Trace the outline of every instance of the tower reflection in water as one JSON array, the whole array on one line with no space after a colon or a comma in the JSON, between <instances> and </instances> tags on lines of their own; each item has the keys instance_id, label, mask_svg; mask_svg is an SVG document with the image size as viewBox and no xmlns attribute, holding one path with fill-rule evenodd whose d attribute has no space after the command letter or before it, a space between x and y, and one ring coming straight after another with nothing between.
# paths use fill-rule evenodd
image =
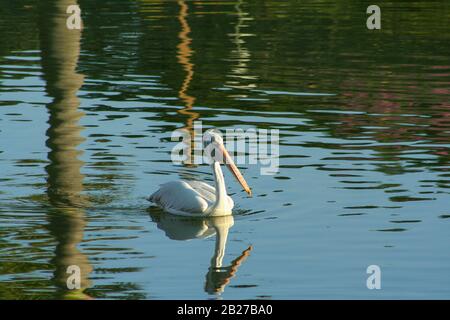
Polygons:
<instances>
[{"instance_id":1,"label":"tower reflection in water","mask_svg":"<svg viewBox=\"0 0 450 320\"><path fill-rule=\"evenodd\" d=\"M83 83L84 77L76 72L80 51L81 30L69 30L66 26L67 12L68 6L77 4L76 0L40 0L39 5L39 26L41 54L43 77L46 82L46 91L53 101L47 105L49 115L47 135L48 158L50 163L46 168L47 174L47 192L48 200L51 205L48 218L48 229L56 241L54 256L51 262L55 267L53 281L58 290L58 298L90 298L82 292L90 285L88 278L92 269L87 256L77 248L83 238L83 233L86 223L84 208L88 207L88 202L83 193L83 177L81 170L84 163L78 158L81 153L77 148L83 139L80 135L83 128L77 123L84 114L77 109L80 103L76 95ZM68 290L67 285L68 274L66 269L73 264L81 268L81 288L77 290Z\"/></svg>"},{"instance_id":2,"label":"tower reflection in water","mask_svg":"<svg viewBox=\"0 0 450 320\"><path fill-rule=\"evenodd\" d=\"M215 248L206 277L204 289L209 294L220 295L237 272L239 267L246 259L249 255L252 248L251 246L244 250L240 256L235 259L227 266L223 267L223 262L229 230L234 224L234 220L233 216L214 217L210 217L202 219L176 216L165 213L160 209L152 206L149 210L152 220L156 223L158 228L164 231L166 236L173 240L204 239L215 235Z\"/></svg>"}]
</instances>

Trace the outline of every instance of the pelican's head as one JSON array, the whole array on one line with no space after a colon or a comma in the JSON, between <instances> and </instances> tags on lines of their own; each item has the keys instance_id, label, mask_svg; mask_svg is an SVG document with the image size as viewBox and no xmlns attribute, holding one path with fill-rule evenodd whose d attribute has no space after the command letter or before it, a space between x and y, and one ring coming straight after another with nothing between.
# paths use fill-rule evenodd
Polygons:
<instances>
[{"instance_id":1,"label":"pelican's head","mask_svg":"<svg viewBox=\"0 0 450 320\"><path fill-rule=\"evenodd\" d=\"M218 162L226 165L231 172L247 193L250 195L252 194L251 190L243 176L240 171L235 164L232 158L226 149L224 145L223 139L221 134L219 130L215 129L209 129L204 133L203 138L203 142L205 150L211 162Z\"/></svg>"},{"instance_id":2,"label":"pelican's head","mask_svg":"<svg viewBox=\"0 0 450 320\"><path fill-rule=\"evenodd\" d=\"M215 149L218 145L224 145L223 139L220 131L216 129L210 129L205 132L203 136L203 140L204 148L211 148L211 147Z\"/></svg>"}]
</instances>

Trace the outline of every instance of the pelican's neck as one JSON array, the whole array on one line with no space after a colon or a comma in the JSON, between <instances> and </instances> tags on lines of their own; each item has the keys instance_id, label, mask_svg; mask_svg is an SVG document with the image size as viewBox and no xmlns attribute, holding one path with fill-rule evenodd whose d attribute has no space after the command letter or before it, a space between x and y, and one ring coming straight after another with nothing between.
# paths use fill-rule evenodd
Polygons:
<instances>
[{"instance_id":1,"label":"pelican's neck","mask_svg":"<svg viewBox=\"0 0 450 320\"><path fill-rule=\"evenodd\" d=\"M224 255L225 255L225 251L228 234L229 226L222 226L214 228L216 229L216 236L215 251L211 261L211 267L214 268L218 268L222 267Z\"/></svg>"},{"instance_id":2,"label":"pelican's neck","mask_svg":"<svg viewBox=\"0 0 450 320\"><path fill-rule=\"evenodd\" d=\"M228 204L227 194L226 189L224 178L221 168L220 163L216 161L214 161L212 165L213 172L214 176L215 186L215 191L216 201L215 206L214 204L215 209L225 209Z\"/></svg>"}]
</instances>

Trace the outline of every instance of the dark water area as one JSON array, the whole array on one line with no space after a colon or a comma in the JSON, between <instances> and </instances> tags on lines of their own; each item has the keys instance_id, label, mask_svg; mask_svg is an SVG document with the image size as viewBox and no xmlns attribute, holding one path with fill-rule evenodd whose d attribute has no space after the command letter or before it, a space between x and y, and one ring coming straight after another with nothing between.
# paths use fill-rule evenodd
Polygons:
<instances>
[{"instance_id":1,"label":"dark water area","mask_svg":"<svg viewBox=\"0 0 450 320\"><path fill-rule=\"evenodd\" d=\"M363 1L211 1L79 0L83 23L82 31L66 29L66 8L75 0L0 1L0 299L106 298L111 299L240 299L365 298L369 299L450 298L450 206L450 3L446 1L382 1L382 30L366 29L366 8L371 3ZM212 181L209 166L178 166L171 163L172 131L178 128L192 130L195 121L202 121L204 127L279 129L279 173L261 176L259 165L240 166L255 195L250 199L227 175L228 187L236 206L233 216L195 220L171 216L149 205L145 198L162 183L182 178ZM368 290L366 268L374 263L382 268L382 290ZM80 290L67 290L66 283L68 265L79 265L83 276Z\"/></svg>"}]
</instances>

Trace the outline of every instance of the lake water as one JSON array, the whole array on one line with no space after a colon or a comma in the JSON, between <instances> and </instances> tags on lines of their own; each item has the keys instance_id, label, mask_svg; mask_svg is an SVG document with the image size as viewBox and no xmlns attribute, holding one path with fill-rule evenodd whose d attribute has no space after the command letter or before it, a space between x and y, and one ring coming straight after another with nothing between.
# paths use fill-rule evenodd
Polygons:
<instances>
[{"instance_id":1,"label":"lake water","mask_svg":"<svg viewBox=\"0 0 450 320\"><path fill-rule=\"evenodd\" d=\"M116 298L121 299L234 299L365 298L369 299L450 298L450 34L449 30L450 6L447 1L382 2L382 30L366 29L367 5L359 1L187 1L113 0L77 1L82 11L83 30L67 30L65 9L76 0L47 1L1 1L0 16L0 299ZM261 165L240 165L254 195L248 198L228 172L225 179L236 204L233 217L198 220L175 218L151 206L145 198L162 183L183 178L213 181L209 165L181 166L171 163L170 152L176 143L170 140L173 129L190 129L197 119L207 128L280 129L280 166L276 175L260 175ZM67 267L73 265L81 267L82 278L80 290L67 290ZM378 265L381 270L381 290L369 290L366 285L368 265Z\"/></svg>"}]
</instances>

